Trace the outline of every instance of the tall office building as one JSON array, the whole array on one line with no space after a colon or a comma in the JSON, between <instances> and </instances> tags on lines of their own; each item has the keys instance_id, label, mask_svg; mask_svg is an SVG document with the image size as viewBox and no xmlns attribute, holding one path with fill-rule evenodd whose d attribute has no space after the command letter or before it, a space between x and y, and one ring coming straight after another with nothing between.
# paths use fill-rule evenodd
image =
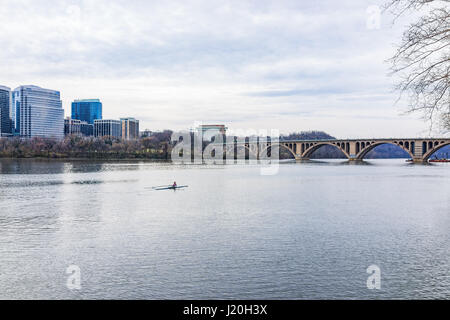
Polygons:
<instances>
[{"instance_id":1,"label":"tall office building","mask_svg":"<svg viewBox=\"0 0 450 320\"><path fill-rule=\"evenodd\" d=\"M121 121L117 120L94 120L94 134L96 137L103 136L109 136L117 138L121 138L122 134L122 125Z\"/></svg>"},{"instance_id":2,"label":"tall office building","mask_svg":"<svg viewBox=\"0 0 450 320\"><path fill-rule=\"evenodd\" d=\"M12 131L12 125L10 116L11 98L11 92L10 88L4 86L0 86L0 136L6 136L11 135Z\"/></svg>"},{"instance_id":3,"label":"tall office building","mask_svg":"<svg viewBox=\"0 0 450 320\"><path fill-rule=\"evenodd\" d=\"M60 98L60 92L29 85L30 86L21 86L14 90L13 95L13 104L16 132L20 132L20 136L25 137L38 137L62 139L64 136L64 111L62 108L62 102Z\"/></svg>"},{"instance_id":4,"label":"tall office building","mask_svg":"<svg viewBox=\"0 0 450 320\"><path fill-rule=\"evenodd\" d=\"M20 91L13 91L12 94L12 98L10 111L10 115L12 123L12 132L15 136L20 134Z\"/></svg>"},{"instance_id":5,"label":"tall office building","mask_svg":"<svg viewBox=\"0 0 450 320\"><path fill-rule=\"evenodd\" d=\"M72 104L72 109L71 118L83 121L85 121L90 124L94 124L94 120L102 119L102 104L99 99L85 99L83 100L75 100Z\"/></svg>"},{"instance_id":6,"label":"tall office building","mask_svg":"<svg viewBox=\"0 0 450 320\"><path fill-rule=\"evenodd\" d=\"M139 138L139 120L137 120L133 118L121 118L122 128L122 139L129 140L135 140Z\"/></svg>"}]
</instances>

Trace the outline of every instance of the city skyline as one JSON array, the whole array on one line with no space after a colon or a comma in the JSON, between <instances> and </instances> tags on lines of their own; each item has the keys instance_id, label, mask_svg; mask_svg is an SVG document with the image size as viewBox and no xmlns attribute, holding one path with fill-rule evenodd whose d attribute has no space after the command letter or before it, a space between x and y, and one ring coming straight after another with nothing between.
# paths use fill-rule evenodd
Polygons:
<instances>
[{"instance_id":1,"label":"city skyline","mask_svg":"<svg viewBox=\"0 0 450 320\"><path fill-rule=\"evenodd\" d=\"M139 121L133 117L121 117L120 120L103 119L102 112L102 104L100 99L78 99L73 101L70 110L71 116L65 117L61 99L60 91L41 87L36 85L22 85L12 90L7 86L0 85L0 137L47 138L62 140L66 135L101 136L109 135L116 138L126 140L134 140L140 138ZM111 126L108 130L105 125Z\"/></svg>"},{"instance_id":2,"label":"city skyline","mask_svg":"<svg viewBox=\"0 0 450 320\"><path fill-rule=\"evenodd\" d=\"M62 106L62 111L64 112L63 123L68 119L71 120L79 120L83 123L94 125L94 120L116 121L120 122L124 120L131 119L138 122L138 129L140 120L136 120L135 117L125 117L122 115L118 118L107 117L103 117L103 104L100 98L89 98L85 99L77 98L72 101L67 109ZM4 85L0 85L0 90L10 90L10 100L11 100L9 117L10 117L12 128L14 128L16 122L14 109L15 99L14 94L18 92L23 88L31 88L40 89L44 91L54 92L58 94L59 100L61 97L61 91L41 87L33 84L28 85L21 85L14 89L12 89ZM78 114L74 117L74 108L80 104L90 104L92 103L99 105L99 117L89 115L92 119L91 123L80 118ZM413 138L430 138L445 137L449 135L440 133L432 135L429 130L423 130L429 134L404 135L398 135L397 138L404 138L408 139ZM199 127L204 126L209 126L206 121L196 121L190 126L186 123L184 127L181 127L180 132L190 130L190 131L195 130ZM280 132L281 136L298 132L319 131L329 133L326 129L321 130L310 128L311 129L291 130L285 130L275 129L275 132ZM238 128L231 126L231 132L235 130L242 133L246 131L252 132L256 132L257 135L263 135L268 130L264 128L256 130L255 128ZM140 132L151 131L155 131L174 130L170 127L154 128L151 129L147 127ZM366 136L363 138L391 138L394 136ZM343 138L354 139L355 135ZM94 111L97 115L98 110ZM20 130L20 126L16 129ZM273 128L269 128L270 132ZM61 132L65 132L64 128ZM4 116L0 113L2 117Z\"/></svg>"},{"instance_id":3,"label":"city skyline","mask_svg":"<svg viewBox=\"0 0 450 320\"><path fill-rule=\"evenodd\" d=\"M123 115L121 108L126 107L129 114L141 118L141 128L155 129L184 129L199 121L206 123L226 123L231 128L278 128L284 133L307 130L323 130L337 137L428 136L428 126L415 115L401 116L407 107L403 100L395 104L399 94L392 92L393 78L388 76L389 67L385 61L392 55L405 25L411 18L401 18L394 25L389 14L381 13L378 24L368 24L385 1L364 2L347 0L337 3L328 0L319 5L294 2L246 4L235 2L213 5L203 2L189 6L180 2L161 4L137 1L130 4L120 1L110 5L105 1L25 2L19 4L7 1L0 11L3 35L15 30L10 51L0 53L1 60L11 62L0 67L0 82L11 87L29 82L60 90L66 115L73 100L85 97L99 97L108 110L104 117L118 119ZM25 19L14 19L6 14L13 8ZM28 27L40 21L37 28ZM25 37L35 40L23 41Z\"/></svg>"}]
</instances>

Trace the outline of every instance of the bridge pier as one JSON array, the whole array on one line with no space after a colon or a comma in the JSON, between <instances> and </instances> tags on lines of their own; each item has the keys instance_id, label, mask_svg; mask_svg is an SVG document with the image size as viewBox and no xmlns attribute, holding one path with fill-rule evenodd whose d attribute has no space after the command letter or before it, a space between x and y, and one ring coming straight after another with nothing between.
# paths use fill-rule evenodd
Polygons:
<instances>
[{"instance_id":1,"label":"bridge pier","mask_svg":"<svg viewBox=\"0 0 450 320\"><path fill-rule=\"evenodd\" d=\"M413 158L412 161L412 163L417 164L427 164L428 162L428 160L427 159L419 158Z\"/></svg>"}]
</instances>

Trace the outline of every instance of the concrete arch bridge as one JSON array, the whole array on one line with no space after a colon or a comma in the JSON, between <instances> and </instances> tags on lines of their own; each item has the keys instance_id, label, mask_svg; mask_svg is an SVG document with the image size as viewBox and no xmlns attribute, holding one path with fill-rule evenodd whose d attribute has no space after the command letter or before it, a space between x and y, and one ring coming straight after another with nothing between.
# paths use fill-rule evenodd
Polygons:
<instances>
[{"instance_id":1,"label":"concrete arch bridge","mask_svg":"<svg viewBox=\"0 0 450 320\"><path fill-rule=\"evenodd\" d=\"M427 162L434 153L440 149L450 144L450 138L420 138L400 139L390 138L388 139L362 139L322 140L283 140L275 143L281 148L285 148L293 155L296 160L309 160L312 154L317 150L324 146L328 145L333 146L340 150L350 161L362 161L368 153L376 147L385 144L389 144L398 146L410 155L411 159L415 162ZM262 144L246 142L241 144L250 153L259 158L259 154L266 152L273 147L271 142L265 142ZM234 144L234 149L240 144Z\"/></svg>"}]
</instances>

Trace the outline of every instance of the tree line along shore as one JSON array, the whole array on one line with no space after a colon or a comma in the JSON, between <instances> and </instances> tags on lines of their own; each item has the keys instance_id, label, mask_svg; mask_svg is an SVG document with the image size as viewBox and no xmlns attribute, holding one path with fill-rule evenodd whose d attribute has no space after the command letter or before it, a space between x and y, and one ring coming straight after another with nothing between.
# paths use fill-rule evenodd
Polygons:
<instances>
[{"instance_id":1,"label":"tree line along shore","mask_svg":"<svg viewBox=\"0 0 450 320\"><path fill-rule=\"evenodd\" d=\"M164 131L150 136L135 140L123 140L110 137L88 137L77 135L70 135L61 140L48 139L35 137L30 139L10 138L0 139L0 158L41 158L60 159L69 158L94 159L168 159L169 155L169 145L172 131Z\"/></svg>"},{"instance_id":2,"label":"tree line along shore","mask_svg":"<svg viewBox=\"0 0 450 320\"><path fill-rule=\"evenodd\" d=\"M173 146L171 142L172 131L166 129L165 131L152 133L148 136L135 140L123 140L110 137L88 137L77 135L72 135L66 136L63 140L59 140L40 138L24 139L16 138L4 138L0 139L0 158L38 158L61 159L142 159L169 160L171 151ZM373 150L368 154L367 158L409 158L408 154L399 147L391 145L381 145ZM280 136L280 140L307 140L334 139L334 137L322 131L307 131ZM341 151L331 146L324 146L315 152L312 158L320 159L333 158L345 158ZM293 157L286 149L280 148L280 158L285 160ZM450 151L450 146L439 151L444 155Z\"/></svg>"}]
</instances>

